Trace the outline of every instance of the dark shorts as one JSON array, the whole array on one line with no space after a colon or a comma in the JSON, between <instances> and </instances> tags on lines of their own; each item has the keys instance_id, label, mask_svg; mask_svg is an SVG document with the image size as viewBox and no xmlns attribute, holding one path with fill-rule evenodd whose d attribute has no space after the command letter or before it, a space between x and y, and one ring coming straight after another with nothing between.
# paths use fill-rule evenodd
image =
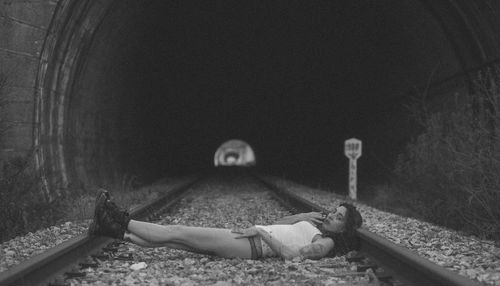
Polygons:
<instances>
[{"instance_id":1,"label":"dark shorts","mask_svg":"<svg viewBox=\"0 0 500 286\"><path fill-rule=\"evenodd\" d=\"M262 244L261 240L259 236L252 236L254 237L249 237L248 239L250 243L251 249L251 259L255 259L254 260L258 259L262 257Z\"/></svg>"}]
</instances>

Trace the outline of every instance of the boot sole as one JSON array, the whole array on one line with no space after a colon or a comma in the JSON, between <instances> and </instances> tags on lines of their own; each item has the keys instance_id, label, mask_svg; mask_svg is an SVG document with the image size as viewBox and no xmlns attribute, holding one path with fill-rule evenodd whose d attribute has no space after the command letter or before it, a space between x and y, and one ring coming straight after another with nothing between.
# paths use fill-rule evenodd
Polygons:
<instances>
[{"instance_id":1,"label":"boot sole","mask_svg":"<svg viewBox=\"0 0 500 286\"><path fill-rule=\"evenodd\" d=\"M104 204L109 198L110 196L108 191L103 189L100 189L98 194L96 197L94 212L94 216L92 221L89 227L88 232L89 235L99 235L100 233L100 226L98 222L98 212L100 208L100 206Z\"/></svg>"}]
</instances>

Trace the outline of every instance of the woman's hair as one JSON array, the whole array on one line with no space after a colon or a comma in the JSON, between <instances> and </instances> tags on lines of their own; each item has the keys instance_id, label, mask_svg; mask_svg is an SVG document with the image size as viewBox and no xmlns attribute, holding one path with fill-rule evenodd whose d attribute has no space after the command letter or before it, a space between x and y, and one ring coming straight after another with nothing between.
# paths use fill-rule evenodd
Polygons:
<instances>
[{"instance_id":1,"label":"woman's hair","mask_svg":"<svg viewBox=\"0 0 500 286\"><path fill-rule=\"evenodd\" d=\"M356 234L356 229L362 225L362 219L361 215L352 204L347 203L343 203L339 206L343 206L347 209L346 213L346 217L345 230L340 233L336 233L328 231L321 229L323 237L329 237L333 239L334 243L334 248L330 254L331 256L344 255L350 251L359 249L360 245L359 239Z\"/></svg>"}]
</instances>

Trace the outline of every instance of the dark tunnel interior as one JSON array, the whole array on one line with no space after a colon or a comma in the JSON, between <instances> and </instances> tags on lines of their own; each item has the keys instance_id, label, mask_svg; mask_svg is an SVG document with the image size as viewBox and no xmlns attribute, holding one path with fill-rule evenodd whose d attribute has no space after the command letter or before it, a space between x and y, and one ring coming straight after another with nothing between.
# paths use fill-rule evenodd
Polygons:
<instances>
[{"instance_id":1,"label":"dark tunnel interior","mask_svg":"<svg viewBox=\"0 0 500 286\"><path fill-rule=\"evenodd\" d=\"M338 186L347 185L347 159L343 153L344 140L354 137L363 141L363 155L358 161L360 183L387 180L399 152L421 131L406 108L411 100L411 92L431 81L452 75L458 70L456 57L438 24L417 0L393 1L342 0L338 1L118 1L100 26L88 51L77 78L68 114L71 123L66 143L83 158L92 144L99 146L121 172L140 176L146 182L171 174L184 174L212 168L214 153L221 144L230 139L241 139L249 143L255 151L259 170L306 182L326 182ZM102 118L91 133L82 127L88 116Z\"/></svg>"}]
</instances>

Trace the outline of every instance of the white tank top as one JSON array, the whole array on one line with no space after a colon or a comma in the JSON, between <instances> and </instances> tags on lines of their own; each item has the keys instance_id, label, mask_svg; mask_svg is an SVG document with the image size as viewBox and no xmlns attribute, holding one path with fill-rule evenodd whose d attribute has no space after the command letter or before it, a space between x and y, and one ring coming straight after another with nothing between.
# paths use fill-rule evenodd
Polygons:
<instances>
[{"instance_id":1,"label":"white tank top","mask_svg":"<svg viewBox=\"0 0 500 286\"><path fill-rule=\"evenodd\" d=\"M256 227L263 229L285 245L290 246L288 247L299 249L307 245L312 243L312 240L317 234L321 234L320 230L314 226L310 222L302 221L291 225L270 225L266 226L260 225L256 225Z\"/></svg>"}]
</instances>

